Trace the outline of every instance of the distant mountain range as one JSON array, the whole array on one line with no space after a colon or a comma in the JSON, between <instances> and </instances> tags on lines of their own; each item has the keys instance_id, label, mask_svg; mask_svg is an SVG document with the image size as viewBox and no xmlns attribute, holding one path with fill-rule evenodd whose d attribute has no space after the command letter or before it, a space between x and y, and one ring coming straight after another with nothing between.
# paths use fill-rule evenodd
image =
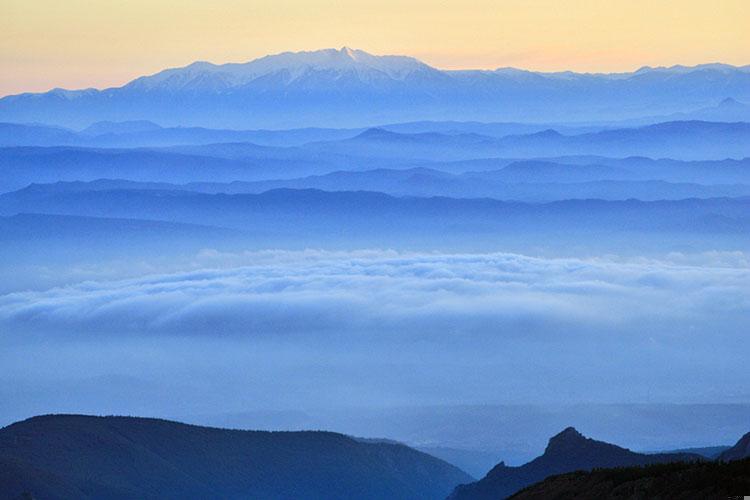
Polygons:
<instances>
[{"instance_id":1,"label":"distant mountain range","mask_svg":"<svg viewBox=\"0 0 750 500\"><path fill-rule=\"evenodd\" d=\"M590 470L595 468L637 466L659 463L704 461L702 456L694 454L648 454L636 453L618 446L585 437L573 428L569 427L550 439L544 454L528 463L518 467L510 467L502 463L493 468L484 478L474 483L458 486L448 500L494 500L508 497L519 490L553 475L580 470Z\"/></svg>"},{"instance_id":2,"label":"distant mountain range","mask_svg":"<svg viewBox=\"0 0 750 500\"><path fill-rule=\"evenodd\" d=\"M530 161L513 163L497 171L473 172L454 174L423 168L397 170L381 169L358 172L339 171L328 174L294 179L247 182L237 181L227 183L211 182L194 182L183 184L172 184L164 182L143 182L113 179L100 179L92 181L60 182L48 185L36 185L37 189L64 191L157 190L188 191L210 194L258 194L274 189L315 189L332 192L349 191L363 191L380 192L396 196L422 197L489 198L512 201L543 202L579 199L621 200L634 199L647 201L750 196L750 167L744 184L716 184L680 183L661 180L638 180L636 174L626 170L619 172L621 180L607 179L607 174L617 169L600 165L582 166ZM667 175L654 169L653 176ZM722 162L714 162L717 170L722 168ZM686 164L682 166L687 172L693 165ZM716 177L723 172L713 172Z\"/></svg>"},{"instance_id":3,"label":"distant mountain range","mask_svg":"<svg viewBox=\"0 0 750 500\"><path fill-rule=\"evenodd\" d=\"M750 101L750 68L710 63L693 67L643 68L635 72L614 74L542 73L513 69L448 71L436 69L413 58L400 56L375 56L360 50L344 48L272 55L244 63L216 65L204 61L138 78L119 88L74 90L55 89L42 94L21 94L0 99L0 121L37 122L81 128L98 121L150 120L160 124L229 128L292 128L312 126L360 127L380 123L420 120L457 120L550 122L569 121L574 112L577 121L613 120L679 113L712 106L729 97L745 102Z\"/></svg>"},{"instance_id":4,"label":"distant mountain range","mask_svg":"<svg viewBox=\"0 0 750 500\"><path fill-rule=\"evenodd\" d=\"M194 426L163 420L126 417L97 417L77 415L49 415L32 418L0 429L0 498L16 500L24 494L37 499L203 499L207 498L320 499L442 499L459 483L470 480L470 476L446 462L400 444L380 441L364 441L329 432L271 432L231 430Z\"/></svg>"},{"instance_id":5,"label":"distant mountain range","mask_svg":"<svg viewBox=\"0 0 750 500\"><path fill-rule=\"evenodd\" d=\"M88 229L90 218L151 220L181 225L173 229L175 236L192 234L192 248L224 248L228 241L241 242L245 248L266 248L277 245L289 248L384 247L396 249L439 249L445 251L485 251L498 248L516 252L544 249L563 252L578 248L594 251L702 251L719 248L748 248L750 231L750 198L719 198L645 202L639 201L566 200L547 203L528 203L481 199L396 197L381 193L366 192L277 189L257 194L212 194L180 190L118 188L109 190L77 184L44 186L36 185L0 196L0 215L49 214L83 217L70 229L95 241L94 224ZM76 251L73 237L45 227L52 220L32 219L37 236L9 240L10 236L0 234L3 258L14 260L44 248L55 248L57 254ZM142 252L134 241L149 240L149 248L174 242L168 232L143 230L139 239L118 247L108 246L106 236L115 229L102 226L101 245L124 256ZM40 241L47 241L49 246L40 246Z\"/></svg>"},{"instance_id":6,"label":"distant mountain range","mask_svg":"<svg viewBox=\"0 0 750 500\"><path fill-rule=\"evenodd\" d=\"M750 122L734 122L674 121L639 127L609 129L566 135L552 129L497 137L462 131L430 132L398 132L383 128L368 129L362 132L348 129L314 129L283 132L251 131L234 131L180 128L172 129L150 129L140 132L111 133L92 137L82 132L76 133L56 128L0 123L0 146L101 146L123 145L134 148L169 146L168 151L219 157L272 160L289 159L312 161L338 159L341 165L345 157L351 169L355 169L366 160L371 164L374 160L405 161L453 161L486 158L535 158L577 155L597 155L613 157L639 156L688 160L700 160L750 157ZM390 128L419 130L420 126L404 124ZM267 145L252 143L255 137ZM442 129L442 124L434 123L435 128ZM282 147L268 143L282 143Z\"/></svg>"},{"instance_id":7,"label":"distant mountain range","mask_svg":"<svg viewBox=\"0 0 750 500\"><path fill-rule=\"evenodd\" d=\"M710 106L690 111L677 113L662 117L652 117L648 119L649 121L660 122L666 121L685 120L720 121L729 122L750 121L750 105L740 102L733 98L729 97L722 100L717 106Z\"/></svg>"},{"instance_id":8,"label":"distant mountain range","mask_svg":"<svg viewBox=\"0 0 750 500\"><path fill-rule=\"evenodd\" d=\"M684 122L666 122L637 128L615 129L567 136L551 129L531 134L505 136L501 138L492 138L476 134L445 134L437 133L403 134L381 129L370 129L353 138L309 144L307 148L346 155L382 158L432 160L438 159L449 160L496 157L517 158L549 157L571 155L601 155L613 157L642 156L654 158L668 158L685 160L739 158L750 156L750 123L739 122L731 123L688 121Z\"/></svg>"},{"instance_id":9,"label":"distant mountain range","mask_svg":"<svg viewBox=\"0 0 750 500\"><path fill-rule=\"evenodd\" d=\"M345 230L351 237L379 231L384 238L412 231L442 234L449 228L458 234L466 231L461 227L467 220L472 222L471 229L478 236L516 231L531 232L599 232L616 223L621 230L668 232L744 233L750 223L749 198L721 198L647 202L637 201L570 200L539 204L482 199L426 198L396 197L374 192L329 192L314 190L275 189L258 194L210 194L179 190L139 189L86 189L85 185L32 186L0 196L0 215L35 213L158 220L256 231L261 229L279 234L319 235L323 237Z\"/></svg>"}]
</instances>

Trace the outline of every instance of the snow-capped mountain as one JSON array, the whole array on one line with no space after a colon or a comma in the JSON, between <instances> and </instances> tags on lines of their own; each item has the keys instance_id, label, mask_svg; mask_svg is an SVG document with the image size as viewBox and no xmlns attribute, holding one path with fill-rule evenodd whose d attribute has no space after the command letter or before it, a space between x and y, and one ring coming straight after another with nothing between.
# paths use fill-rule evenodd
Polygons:
<instances>
[{"instance_id":1,"label":"snow-capped mountain","mask_svg":"<svg viewBox=\"0 0 750 500\"><path fill-rule=\"evenodd\" d=\"M416 75L427 75L440 76L441 72L411 57L399 56L375 56L361 50L356 50L345 47L339 50L331 49L307 52L288 52L267 56L245 63L232 63L217 65L207 62L197 62L185 67L165 70L153 75L138 78L125 86L129 89L156 90L214 90L227 89L247 85L261 78L271 79L283 85L288 85L308 79L313 75L323 74L330 79L354 78L364 83L378 85L389 80L404 81Z\"/></svg>"},{"instance_id":2,"label":"snow-capped mountain","mask_svg":"<svg viewBox=\"0 0 750 500\"><path fill-rule=\"evenodd\" d=\"M35 122L82 128L99 121L150 120L167 126L186 125L226 128L292 128L312 126L361 127L381 123L422 120L463 120L535 122L617 120L678 113L711 106L730 96L744 102L750 101L750 68L713 63L693 67L643 68L631 73L604 74L564 72L544 73L513 69L448 71L437 69L409 56L379 56L346 47L306 52L288 52L267 56L246 63L214 64L202 61L135 79L122 87L99 90L55 90L45 93L10 96L0 99L0 121L28 123Z\"/></svg>"}]
</instances>

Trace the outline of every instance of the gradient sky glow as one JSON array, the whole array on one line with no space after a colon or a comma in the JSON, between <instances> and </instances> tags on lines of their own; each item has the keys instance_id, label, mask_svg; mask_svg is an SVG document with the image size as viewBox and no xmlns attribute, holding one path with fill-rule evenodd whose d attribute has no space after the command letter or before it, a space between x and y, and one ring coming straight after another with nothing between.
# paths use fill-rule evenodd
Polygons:
<instances>
[{"instance_id":1,"label":"gradient sky glow","mask_svg":"<svg viewBox=\"0 0 750 500\"><path fill-rule=\"evenodd\" d=\"M740 65L750 64L750 2L746 0L415 0L213 0L2 0L0 7L0 95L47 90L53 87L78 88L120 85L138 76L200 60L216 62L239 62L282 51L348 46L379 54L406 54L441 68L490 68L512 66L536 70L627 71L646 65L694 64L717 61Z\"/></svg>"}]
</instances>

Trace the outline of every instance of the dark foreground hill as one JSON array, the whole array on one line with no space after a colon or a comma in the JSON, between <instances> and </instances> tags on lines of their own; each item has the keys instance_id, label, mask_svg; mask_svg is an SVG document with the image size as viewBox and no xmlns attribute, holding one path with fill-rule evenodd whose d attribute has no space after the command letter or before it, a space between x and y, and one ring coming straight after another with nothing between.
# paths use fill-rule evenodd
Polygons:
<instances>
[{"instance_id":1,"label":"dark foreground hill","mask_svg":"<svg viewBox=\"0 0 750 500\"><path fill-rule=\"evenodd\" d=\"M750 432L741 437L737 443L732 447L726 450L719 455L718 459L722 461L729 461L750 458Z\"/></svg>"},{"instance_id":2,"label":"dark foreground hill","mask_svg":"<svg viewBox=\"0 0 750 500\"><path fill-rule=\"evenodd\" d=\"M212 498L315 499L419 499L444 498L456 484L469 480L470 476L448 463L400 444L358 441L343 435L329 432L269 432L230 430L195 426L162 420L126 417L99 417L75 415L50 415L31 418L0 429L0 498L15 499L28 492L38 500L59 498L100 499L163 498L196 499Z\"/></svg>"},{"instance_id":3,"label":"dark foreground hill","mask_svg":"<svg viewBox=\"0 0 750 500\"><path fill-rule=\"evenodd\" d=\"M628 499L635 500L668 499L723 499L736 497L740 498L750 490L750 459L726 463L718 462L661 464L639 467L599 469L589 472L582 471L551 477L519 492L510 498L516 500L550 500L574 498L580 500Z\"/></svg>"},{"instance_id":4,"label":"dark foreground hill","mask_svg":"<svg viewBox=\"0 0 750 500\"><path fill-rule=\"evenodd\" d=\"M498 464L482 479L474 483L462 485L456 488L449 498L455 500L503 499L528 486L553 475L580 470L590 470L596 468L638 466L650 464L683 461L697 461L703 459L699 455L689 454L646 454L636 453L624 448L604 442L586 438L573 428L569 427L550 439L547 447L543 455L519 467L510 467L502 463Z\"/></svg>"}]
</instances>

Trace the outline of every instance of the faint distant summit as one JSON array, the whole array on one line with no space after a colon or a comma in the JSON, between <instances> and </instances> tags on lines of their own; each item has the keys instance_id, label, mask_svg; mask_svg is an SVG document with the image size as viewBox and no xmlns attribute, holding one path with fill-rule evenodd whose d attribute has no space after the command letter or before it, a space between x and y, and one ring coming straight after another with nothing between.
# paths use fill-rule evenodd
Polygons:
<instances>
[{"instance_id":1,"label":"faint distant summit","mask_svg":"<svg viewBox=\"0 0 750 500\"><path fill-rule=\"evenodd\" d=\"M117 134L152 131L162 129L157 124L147 120L135 120L131 121L118 122L110 121L102 121L94 123L81 131L82 134L94 136L106 134Z\"/></svg>"},{"instance_id":2,"label":"faint distant summit","mask_svg":"<svg viewBox=\"0 0 750 500\"><path fill-rule=\"evenodd\" d=\"M683 74L698 71L722 71L726 72L737 71L750 72L750 65L742 66L737 66L721 63L708 63L692 66L681 65L665 66L659 66L655 67L649 66L644 66L635 71L635 74L651 73L655 72L662 73Z\"/></svg>"}]
</instances>

